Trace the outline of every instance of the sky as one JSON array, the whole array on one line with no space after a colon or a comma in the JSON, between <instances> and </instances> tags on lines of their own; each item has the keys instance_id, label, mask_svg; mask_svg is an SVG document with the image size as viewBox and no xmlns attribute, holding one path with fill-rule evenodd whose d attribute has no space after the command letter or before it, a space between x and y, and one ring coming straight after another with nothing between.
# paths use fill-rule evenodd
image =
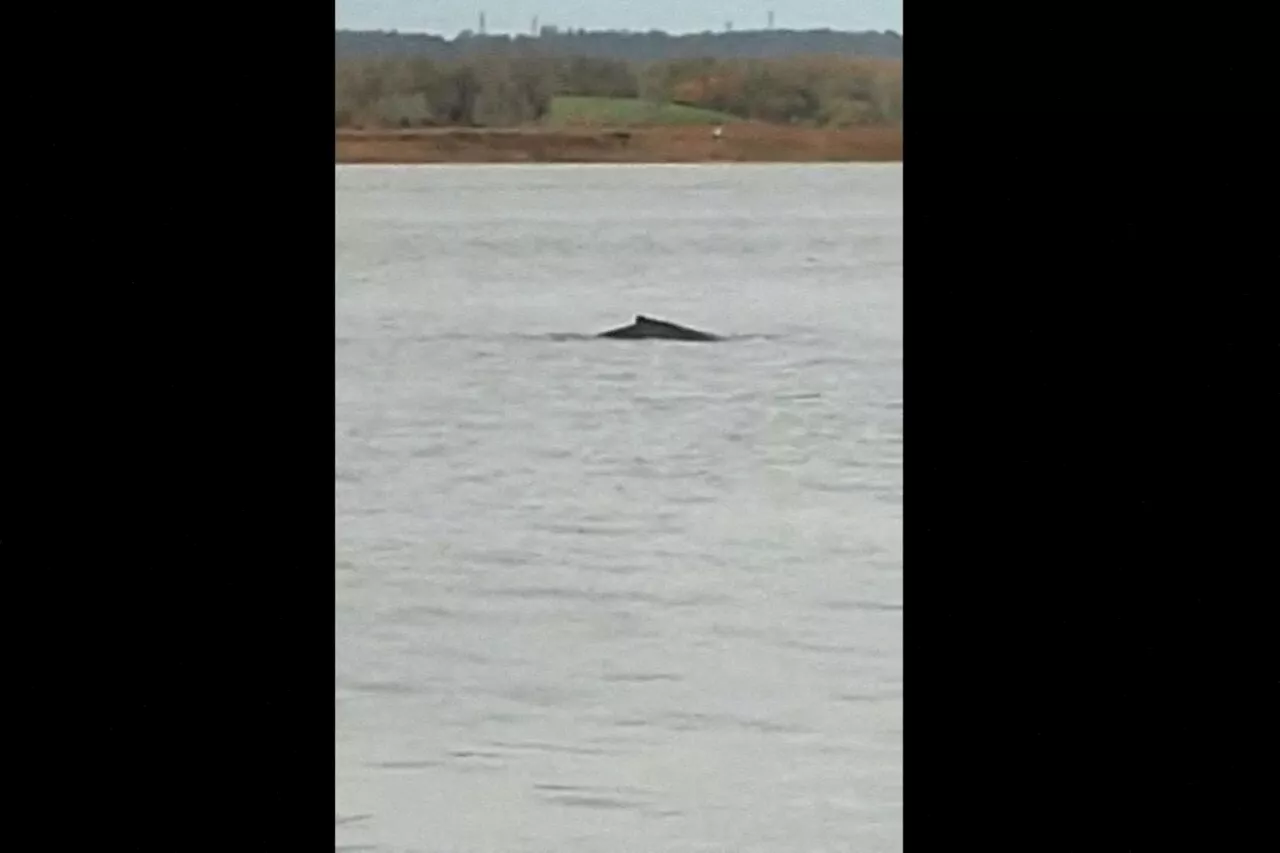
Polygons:
<instances>
[{"instance_id":1,"label":"sky","mask_svg":"<svg viewBox=\"0 0 1280 853\"><path fill-rule=\"evenodd\" d=\"M779 29L892 30L903 33L903 0L335 0L337 29L396 30L403 32L428 32L452 37L464 29L478 30L478 14L484 11L488 33L529 32L535 15L541 25L590 30L609 29L643 31L658 29L671 33L721 31L730 20L735 30L764 29L769 9L775 11L774 26Z\"/></svg>"}]
</instances>

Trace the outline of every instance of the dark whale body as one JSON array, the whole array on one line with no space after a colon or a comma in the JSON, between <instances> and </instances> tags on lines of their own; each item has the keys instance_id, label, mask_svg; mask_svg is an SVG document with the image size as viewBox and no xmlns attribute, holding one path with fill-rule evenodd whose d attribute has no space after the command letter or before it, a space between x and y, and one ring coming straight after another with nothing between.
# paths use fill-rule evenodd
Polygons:
<instances>
[{"instance_id":1,"label":"dark whale body","mask_svg":"<svg viewBox=\"0 0 1280 853\"><path fill-rule=\"evenodd\" d=\"M722 340L719 336L664 321L637 315L633 324L601 333L596 337L620 339L662 339L692 341L715 341Z\"/></svg>"}]
</instances>

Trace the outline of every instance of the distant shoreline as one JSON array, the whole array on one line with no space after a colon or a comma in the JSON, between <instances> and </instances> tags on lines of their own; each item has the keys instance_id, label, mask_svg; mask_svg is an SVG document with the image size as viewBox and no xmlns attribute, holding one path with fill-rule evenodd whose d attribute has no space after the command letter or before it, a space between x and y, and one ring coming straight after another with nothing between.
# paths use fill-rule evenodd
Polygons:
<instances>
[{"instance_id":1,"label":"distant shoreline","mask_svg":"<svg viewBox=\"0 0 1280 853\"><path fill-rule=\"evenodd\" d=\"M519 128L450 128L399 130L336 130L336 164L519 163L701 163L724 162L902 162L902 129L894 127L861 127L841 129L808 128L748 122L726 124L719 139L705 126L665 126L567 129Z\"/></svg>"}]
</instances>

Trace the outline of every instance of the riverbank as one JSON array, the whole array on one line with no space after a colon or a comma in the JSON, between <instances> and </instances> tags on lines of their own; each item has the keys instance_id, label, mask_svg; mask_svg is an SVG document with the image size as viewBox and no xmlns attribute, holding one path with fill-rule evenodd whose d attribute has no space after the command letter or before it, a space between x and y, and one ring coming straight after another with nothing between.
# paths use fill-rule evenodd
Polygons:
<instances>
[{"instance_id":1,"label":"riverbank","mask_svg":"<svg viewBox=\"0 0 1280 853\"><path fill-rule=\"evenodd\" d=\"M901 129L882 127L822 129L743 122L725 125L718 139L707 126L662 126L609 129L529 129L449 128L410 130L337 130L336 135L336 162L343 164L499 163L537 162L594 163L801 162L901 162L903 149Z\"/></svg>"}]
</instances>

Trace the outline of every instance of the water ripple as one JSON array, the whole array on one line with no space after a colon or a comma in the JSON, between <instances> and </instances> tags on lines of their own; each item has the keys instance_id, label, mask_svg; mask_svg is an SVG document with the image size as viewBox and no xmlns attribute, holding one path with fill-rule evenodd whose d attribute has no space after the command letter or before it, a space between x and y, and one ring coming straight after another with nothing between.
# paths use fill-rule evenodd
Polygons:
<instances>
[{"instance_id":1,"label":"water ripple","mask_svg":"<svg viewBox=\"0 0 1280 853\"><path fill-rule=\"evenodd\" d=\"M822 602L821 606L833 610L857 610L891 612L900 612L904 609L902 603L894 603L852 600L831 600Z\"/></svg>"},{"instance_id":2,"label":"water ripple","mask_svg":"<svg viewBox=\"0 0 1280 853\"><path fill-rule=\"evenodd\" d=\"M693 595L680 597L668 596L640 591L596 591L564 587L508 587L488 590L483 594L487 597L532 600L581 601L600 604L611 603L640 604L653 605L668 609L691 607L702 607L724 603L730 600L727 596L708 594Z\"/></svg>"}]
</instances>

